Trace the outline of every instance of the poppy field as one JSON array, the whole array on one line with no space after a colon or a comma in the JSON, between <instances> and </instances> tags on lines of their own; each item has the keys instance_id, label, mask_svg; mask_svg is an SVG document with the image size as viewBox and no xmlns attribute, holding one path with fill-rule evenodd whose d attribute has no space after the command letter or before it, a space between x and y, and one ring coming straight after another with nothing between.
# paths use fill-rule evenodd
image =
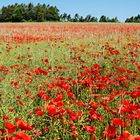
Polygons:
<instances>
[{"instance_id":1,"label":"poppy field","mask_svg":"<svg viewBox=\"0 0 140 140\"><path fill-rule=\"evenodd\" d=\"M140 24L126 24L118 23L116 24L90 23L8 23L0 24L0 139L3 140L140 140Z\"/></svg>"}]
</instances>

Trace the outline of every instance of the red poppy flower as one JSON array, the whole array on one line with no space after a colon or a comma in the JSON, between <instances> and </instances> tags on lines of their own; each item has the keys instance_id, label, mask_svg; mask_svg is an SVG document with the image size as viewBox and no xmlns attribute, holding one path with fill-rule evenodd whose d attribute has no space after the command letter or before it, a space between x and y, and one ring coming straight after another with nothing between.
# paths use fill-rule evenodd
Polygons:
<instances>
[{"instance_id":1,"label":"red poppy flower","mask_svg":"<svg viewBox=\"0 0 140 140\"><path fill-rule=\"evenodd\" d=\"M123 122L122 122L121 118L113 118L112 120L112 124L116 126L122 126Z\"/></svg>"},{"instance_id":2,"label":"red poppy flower","mask_svg":"<svg viewBox=\"0 0 140 140\"><path fill-rule=\"evenodd\" d=\"M109 125L105 131L103 132L106 136L107 137L111 139L114 138L117 132L116 128L114 126L110 125Z\"/></svg>"},{"instance_id":3,"label":"red poppy flower","mask_svg":"<svg viewBox=\"0 0 140 140\"><path fill-rule=\"evenodd\" d=\"M116 138L112 140L125 140L123 136L119 136Z\"/></svg>"},{"instance_id":4,"label":"red poppy flower","mask_svg":"<svg viewBox=\"0 0 140 140\"><path fill-rule=\"evenodd\" d=\"M77 128L73 125L70 126L71 131L75 131L76 129Z\"/></svg>"},{"instance_id":5,"label":"red poppy flower","mask_svg":"<svg viewBox=\"0 0 140 140\"><path fill-rule=\"evenodd\" d=\"M18 101L18 105L23 106L24 106L24 103L22 101Z\"/></svg>"},{"instance_id":6,"label":"red poppy flower","mask_svg":"<svg viewBox=\"0 0 140 140\"><path fill-rule=\"evenodd\" d=\"M84 106L84 103L80 101L79 102L78 100L77 105L80 107Z\"/></svg>"},{"instance_id":7,"label":"red poppy flower","mask_svg":"<svg viewBox=\"0 0 140 140\"><path fill-rule=\"evenodd\" d=\"M127 139L128 138L132 135L127 131L122 131L122 134L123 138Z\"/></svg>"},{"instance_id":8,"label":"red poppy flower","mask_svg":"<svg viewBox=\"0 0 140 140\"><path fill-rule=\"evenodd\" d=\"M49 130L49 126L46 126L44 130L48 132Z\"/></svg>"},{"instance_id":9,"label":"red poppy flower","mask_svg":"<svg viewBox=\"0 0 140 140\"><path fill-rule=\"evenodd\" d=\"M13 123L9 122L5 122L5 126L8 131L9 134L11 134L15 132L16 128L16 127Z\"/></svg>"},{"instance_id":10,"label":"red poppy flower","mask_svg":"<svg viewBox=\"0 0 140 140\"><path fill-rule=\"evenodd\" d=\"M38 68L38 71L44 75L48 76L48 72L47 72L43 69L42 68Z\"/></svg>"},{"instance_id":11,"label":"red poppy flower","mask_svg":"<svg viewBox=\"0 0 140 140\"><path fill-rule=\"evenodd\" d=\"M48 113L48 114L53 115L57 113L57 109L55 105L47 105L46 110Z\"/></svg>"},{"instance_id":12,"label":"red poppy flower","mask_svg":"<svg viewBox=\"0 0 140 140\"><path fill-rule=\"evenodd\" d=\"M97 129L93 126L85 126L84 129L90 134L94 133L96 130Z\"/></svg>"},{"instance_id":13,"label":"red poppy flower","mask_svg":"<svg viewBox=\"0 0 140 140\"><path fill-rule=\"evenodd\" d=\"M50 97L46 95L42 90L38 95L37 93L37 96L45 100L49 100L50 98Z\"/></svg>"},{"instance_id":14,"label":"red poppy flower","mask_svg":"<svg viewBox=\"0 0 140 140\"><path fill-rule=\"evenodd\" d=\"M9 117L5 115L3 116L3 120L9 120Z\"/></svg>"},{"instance_id":15,"label":"red poppy flower","mask_svg":"<svg viewBox=\"0 0 140 140\"><path fill-rule=\"evenodd\" d=\"M17 123L17 127L23 130L28 130L28 131L32 130L33 127L29 124L25 122L21 119L19 118L17 118L15 119Z\"/></svg>"},{"instance_id":16,"label":"red poppy flower","mask_svg":"<svg viewBox=\"0 0 140 140\"><path fill-rule=\"evenodd\" d=\"M67 92L67 95L73 99L74 100L76 100L75 94L71 92Z\"/></svg>"},{"instance_id":17,"label":"red poppy flower","mask_svg":"<svg viewBox=\"0 0 140 140\"><path fill-rule=\"evenodd\" d=\"M15 136L20 139L25 140L32 140L32 138L23 131L20 131L16 133Z\"/></svg>"},{"instance_id":18,"label":"red poppy flower","mask_svg":"<svg viewBox=\"0 0 140 140\"><path fill-rule=\"evenodd\" d=\"M36 108L36 115L41 116L45 113L40 109L42 108Z\"/></svg>"}]
</instances>

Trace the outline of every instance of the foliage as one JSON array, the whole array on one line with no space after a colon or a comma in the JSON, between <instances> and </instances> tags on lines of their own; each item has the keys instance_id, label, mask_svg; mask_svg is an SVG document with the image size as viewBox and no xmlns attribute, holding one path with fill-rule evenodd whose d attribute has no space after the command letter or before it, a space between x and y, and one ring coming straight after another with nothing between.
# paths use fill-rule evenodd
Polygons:
<instances>
[{"instance_id":1,"label":"foliage","mask_svg":"<svg viewBox=\"0 0 140 140\"><path fill-rule=\"evenodd\" d=\"M124 21L127 23L131 22L135 23L133 22L138 23L140 23L140 15L138 14L137 16L133 17L133 16L129 18L128 18Z\"/></svg>"},{"instance_id":2,"label":"foliage","mask_svg":"<svg viewBox=\"0 0 140 140\"><path fill-rule=\"evenodd\" d=\"M35 21L39 22L46 21L59 21L60 17L59 16L59 11L56 6L52 6L44 4L39 4L39 3L35 6L31 3L27 4L29 5L23 4L17 4L17 3L13 5L8 5L7 7L3 6L1 10L0 19L1 22L16 22L31 21Z\"/></svg>"},{"instance_id":3,"label":"foliage","mask_svg":"<svg viewBox=\"0 0 140 140\"><path fill-rule=\"evenodd\" d=\"M89 14L85 17L81 16L77 13L76 12L73 18L69 13L68 15L66 12L60 15L59 13L59 9L55 6L52 6L44 4L39 4L39 3L35 6L31 3L27 4L27 5L22 3L20 4L16 3L13 5L3 6L1 10L0 11L0 22L35 22L33 21L38 22L53 21L70 22L98 22L98 21L97 17L95 17ZM119 21L117 17L110 18L104 15L102 15L99 20L99 22L111 22L118 23ZM126 19L125 22L135 22L139 23L140 21L140 15L137 16L133 17L131 17Z\"/></svg>"},{"instance_id":4,"label":"foliage","mask_svg":"<svg viewBox=\"0 0 140 140\"><path fill-rule=\"evenodd\" d=\"M117 17L110 19L108 18L110 17L107 17L103 15L102 15L99 20L99 22L117 22L115 23L119 22L118 18Z\"/></svg>"},{"instance_id":5,"label":"foliage","mask_svg":"<svg viewBox=\"0 0 140 140\"><path fill-rule=\"evenodd\" d=\"M77 13L76 13L73 18L70 14L65 13L60 15L59 13L59 9L55 6L52 6L44 4L39 4L39 3L35 6L31 3L27 4L27 5L22 3L22 4L15 3L14 5L3 6L0 12L0 22L36 22L53 21L71 22L97 22L98 20L97 18L89 14L85 17L81 16ZM119 22L117 18L117 17L110 19L109 18L105 16L101 16L99 22Z\"/></svg>"}]
</instances>

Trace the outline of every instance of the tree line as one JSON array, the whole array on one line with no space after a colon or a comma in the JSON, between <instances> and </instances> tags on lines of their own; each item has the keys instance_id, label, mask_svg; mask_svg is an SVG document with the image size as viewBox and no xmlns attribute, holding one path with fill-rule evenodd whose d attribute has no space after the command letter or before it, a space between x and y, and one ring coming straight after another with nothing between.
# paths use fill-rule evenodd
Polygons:
<instances>
[{"instance_id":1,"label":"tree line","mask_svg":"<svg viewBox=\"0 0 140 140\"><path fill-rule=\"evenodd\" d=\"M72 18L70 14L65 13L61 15L60 16L60 21L64 21L65 22L69 21L70 22L98 22L98 21L97 17L92 16L89 14L85 17L81 16L77 13L75 14L73 18ZM103 15L102 15L99 20L99 22L119 22L119 19L118 21L117 17L110 19L110 18Z\"/></svg>"},{"instance_id":2,"label":"tree line","mask_svg":"<svg viewBox=\"0 0 140 140\"><path fill-rule=\"evenodd\" d=\"M59 11L57 7L56 6L52 6L44 4L40 4L38 3L35 7L32 3L26 4L28 5L21 3L23 4L17 4L17 3L13 5L3 6L0 13L0 21L3 22L16 22L33 21L41 22L46 21L58 21L60 20Z\"/></svg>"},{"instance_id":3,"label":"tree line","mask_svg":"<svg viewBox=\"0 0 140 140\"><path fill-rule=\"evenodd\" d=\"M55 6L45 5L47 4L41 4L33 5L32 3L26 4L21 3L23 4L14 3L16 4L5 6L3 6L0 11L0 22L38 22L53 21L70 22L119 22L118 18L116 17L110 19L110 18L104 15L102 15L99 19L99 20L95 17L89 14L86 16L85 17L81 16L77 13L72 17L70 14L65 13L61 14L59 13L59 9ZM125 22L140 22L140 15L133 17L131 17L126 19Z\"/></svg>"},{"instance_id":4,"label":"tree line","mask_svg":"<svg viewBox=\"0 0 140 140\"><path fill-rule=\"evenodd\" d=\"M140 15L138 13L138 15L134 17L134 16L131 17L126 19L125 22L129 22L128 23L132 22L136 23L140 23Z\"/></svg>"}]
</instances>

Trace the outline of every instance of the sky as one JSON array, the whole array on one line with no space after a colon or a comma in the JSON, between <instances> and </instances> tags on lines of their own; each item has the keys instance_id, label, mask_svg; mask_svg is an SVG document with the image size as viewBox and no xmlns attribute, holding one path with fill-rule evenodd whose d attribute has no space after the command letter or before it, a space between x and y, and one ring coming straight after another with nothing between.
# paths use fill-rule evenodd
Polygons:
<instances>
[{"instance_id":1,"label":"sky","mask_svg":"<svg viewBox=\"0 0 140 140\"><path fill-rule=\"evenodd\" d=\"M60 15L61 14L65 12L72 15L72 16L76 13L78 13L80 15L85 17L87 14L91 14L91 15L96 17L99 19L101 15L105 15L111 18L117 16L120 21L124 22L126 18L128 18L132 16L138 16L136 15L140 14L140 0L19 0L0 0L0 7L10 5L8 4L22 3L29 4L27 3L31 2L34 4L40 3L43 4L43 3L52 5L53 6L57 6L60 11Z\"/></svg>"}]
</instances>

